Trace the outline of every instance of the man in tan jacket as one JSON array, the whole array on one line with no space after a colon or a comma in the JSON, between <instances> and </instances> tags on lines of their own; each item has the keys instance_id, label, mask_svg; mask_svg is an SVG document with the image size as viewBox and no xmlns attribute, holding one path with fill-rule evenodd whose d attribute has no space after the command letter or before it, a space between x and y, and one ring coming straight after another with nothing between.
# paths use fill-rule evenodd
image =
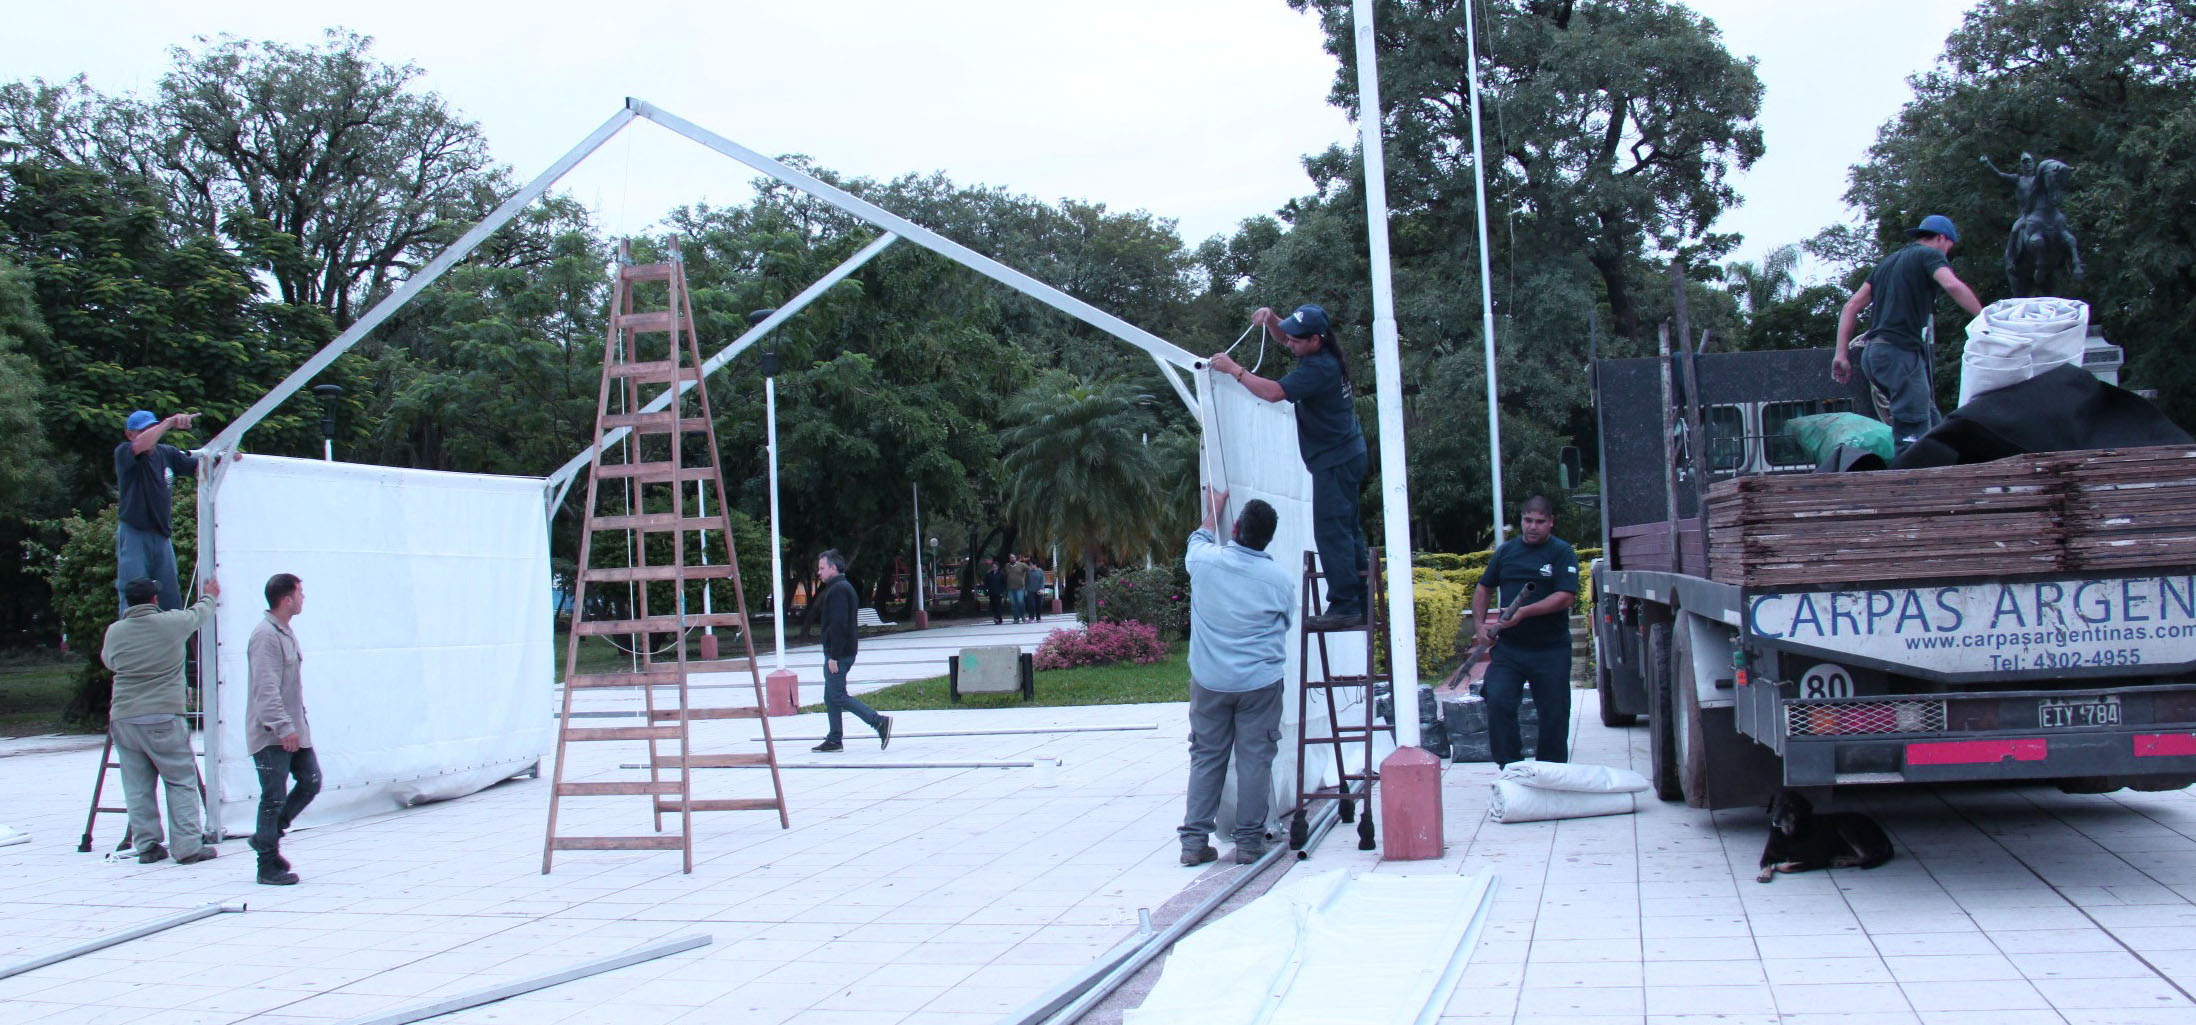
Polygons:
<instances>
[{"instance_id":1,"label":"man in tan jacket","mask_svg":"<svg viewBox=\"0 0 2196 1025\"><path fill-rule=\"evenodd\" d=\"M124 584L125 612L105 633L101 657L114 676L108 728L122 773L131 840L140 863L151 864L167 858L155 782L166 784L168 839L178 864L192 864L216 858L217 850L203 844L202 799L185 715L185 644L212 618L220 588L210 577L192 608L163 611L158 607L159 583L148 577L138 577Z\"/></svg>"},{"instance_id":2,"label":"man in tan jacket","mask_svg":"<svg viewBox=\"0 0 2196 1025\"><path fill-rule=\"evenodd\" d=\"M302 610L304 595L299 577L284 572L270 578L264 590L270 611L251 635L247 650L250 684L247 706L247 747L251 750L262 790L256 830L249 843L258 855L257 881L269 885L294 885L300 880L278 849L282 834L320 791L321 773L313 748L302 694L301 655L289 622Z\"/></svg>"}]
</instances>

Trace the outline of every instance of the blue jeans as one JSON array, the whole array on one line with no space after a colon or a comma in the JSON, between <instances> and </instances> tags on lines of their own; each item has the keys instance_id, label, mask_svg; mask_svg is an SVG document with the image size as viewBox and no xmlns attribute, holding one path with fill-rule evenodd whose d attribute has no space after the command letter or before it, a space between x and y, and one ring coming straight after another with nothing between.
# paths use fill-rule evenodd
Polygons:
<instances>
[{"instance_id":1,"label":"blue jeans","mask_svg":"<svg viewBox=\"0 0 2196 1025\"><path fill-rule=\"evenodd\" d=\"M1534 757L1540 761L1567 762L1567 731L1571 705L1569 640L1567 636L1563 646L1544 650L1517 650L1502 642L1496 645L1481 687L1488 718L1490 753L1498 768L1521 758L1521 738L1518 716L1525 688L1529 683L1539 723Z\"/></svg>"},{"instance_id":2,"label":"blue jeans","mask_svg":"<svg viewBox=\"0 0 2196 1025\"><path fill-rule=\"evenodd\" d=\"M1026 607L1025 590L1015 589L1008 592L1008 604L1014 623L1023 623L1026 613Z\"/></svg>"},{"instance_id":3,"label":"blue jeans","mask_svg":"<svg viewBox=\"0 0 2196 1025\"><path fill-rule=\"evenodd\" d=\"M1367 455L1359 454L1339 465L1310 471L1313 483L1312 504L1314 535L1322 570L1326 575L1328 600L1327 611L1331 614L1360 615L1366 611L1366 583L1362 574L1369 568L1369 557L1360 523L1359 502L1367 471Z\"/></svg>"},{"instance_id":4,"label":"blue jeans","mask_svg":"<svg viewBox=\"0 0 2196 1025\"><path fill-rule=\"evenodd\" d=\"M171 540L168 536L118 523L116 534L116 545L118 613L129 606L122 592L129 581L144 577L152 578L158 585L157 601L161 609L171 610L183 608L177 576L177 564Z\"/></svg>"},{"instance_id":5,"label":"blue jeans","mask_svg":"<svg viewBox=\"0 0 2196 1025\"><path fill-rule=\"evenodd\" d=\"M301 748L295 752L286 751L280 744L271 744L252 754L261 789L256 828L249 845L256 851L264 853L278 850L281 834L320 792L322 778L315 754L311 748Z\"/></svg>"},{"instance_id":6,"label":"blue jeans","mask_svg":"<svg viewBox=\"0 0 2196 1025\"><path fill-rule=\"evenodd\" d=\"M830 667L832 660L827 657L824 668L825 690L825 703L828 722L826 742L843 742L843 712L850 712L873 729L880 726L881 716L847 691L847 675L855 660L851 657L837 659L838 671L833 672Z\"/></svg>"}]
</instances>

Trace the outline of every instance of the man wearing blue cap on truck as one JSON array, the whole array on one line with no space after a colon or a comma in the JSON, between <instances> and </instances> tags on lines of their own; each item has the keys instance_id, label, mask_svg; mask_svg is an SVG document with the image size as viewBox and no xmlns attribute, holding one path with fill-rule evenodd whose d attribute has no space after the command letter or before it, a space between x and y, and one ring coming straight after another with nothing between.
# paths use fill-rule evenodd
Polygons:
<instances>
[{"instance_id":1,"label":"man wearing blue cap on truck","mask_svg":"<svg viewBox=\"0 0 2196 1025\"><path fill-rule=\"evenodd\" d=\"M1853 366L1848 347L1861 345L1860 370L1876 393L1879 410L1892 427L1895 452L1903 452L1941 420L1934 397L1929 353L1922 333L1933 317L1937 291L1945 292L1972 317L1983 309L1975 296L1950 267L1946 257L1959 239L1955 224L1945 215L1931 214L1905 234L1915 241L1883 259L1841 310L1831 374L1839 384L1850 382ZM1856 342L1853 336L1860 312L1873 305L1870 330Z\"/></svg>"},{"instance_id":2,"label":"man wearing blue cap on truck","mask_svg":"<svg viewBox=\"0 0 2196 1025\"><path fill-rule=\"evenodd\" d=\"M1346 360L1336 343L1326 310L1308 303L1284 319L1264 306L1253 313L1253 324L1268 331L1298 359L1295 368L1277 381L1250 373L1223 351L1208 360L1212 370L1238 379L1253 395L1270 402L1294 402L1300 455L1313 481L1312 503L1314 536L1327 586L1328 603L1325 613L1308 618L1304 625L1315 632L1364 626L1369 616L1365 575L1370 562L1360 523L1359 502L1368 467L1368 449L1354 411L1355 395Z\"/></svg>"},{"instance_id":3,"label":"man wearing blue cap on truck","mask_svg":"<svg viewBox=\"0 0 2196 1025\"><path fill-rule=\"evenodd\" d=\"M127 610L130 604L123 591L130 580L149 578L156 583L158 609L169 610L182 608L177 566L170 535L172 522L172 475L195 476L197 463L191 454L160 441L171 430L189 430L198 414L181 412L162 419L148 410L134 411L125 421L125 440L113 450L119 494L116 540L118 610Z\"/></svg>"}]
</instances>

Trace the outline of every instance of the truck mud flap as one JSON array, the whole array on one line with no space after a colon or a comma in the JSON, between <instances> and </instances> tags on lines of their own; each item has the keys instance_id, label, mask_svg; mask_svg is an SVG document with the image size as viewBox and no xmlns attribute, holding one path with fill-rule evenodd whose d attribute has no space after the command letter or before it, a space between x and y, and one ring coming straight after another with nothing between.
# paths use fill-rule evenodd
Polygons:
<instances>
[{"instance_id":1,"label":"truck mud flap","mask_svg":"<svg viewBox=\"0 0 2196 1025\"><path fill-rule=\"evenodd\" d=\"M1956 738L1789 738L1785 744L1785 779L1788 786L1910 782L1915 783L2067 779L2089 777L2196 777L2196 733L2134 728L2041 734L1965 734Z\"/></svg>"},{"instance_id":2,"label":"truck mud flap","mask_svg":"<svg viewBox=\"0 0 2196 1025\"><path fill-rule=\"evenodd\" d=\"M1707 807L1713 810L1742 807L1766 807L1785 772L1776 753L1736 729L1734 707L1704 707L1698 710L1702 728L1697 735L1707 741Z\"/></svg>"}]
</instances>

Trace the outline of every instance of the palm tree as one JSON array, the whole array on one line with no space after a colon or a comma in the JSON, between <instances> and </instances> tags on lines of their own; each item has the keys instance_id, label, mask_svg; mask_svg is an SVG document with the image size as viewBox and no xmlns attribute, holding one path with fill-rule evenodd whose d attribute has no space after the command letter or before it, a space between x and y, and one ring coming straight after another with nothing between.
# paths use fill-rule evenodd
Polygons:
<instances>
[{"instance_id":1,"label":"palm tree","mask_svg":"<svg viewBox=\"0 0 2196 1025\"><path fill-rule=\"evenodd\" d=\"M1015 425L1001 435L1008 515L1032 536L1060 538L1069 556L1083 563L1085 619L1096 619L1095 567L1099 551L1130 552L1148 544L1163 494L1158 466L1143 437L1155 425L1148 409L1153 397L1124 382L1094 382L1057 373L1046 376L1016 397L1006 420Z\"/></svg>"},{"instance_id":2,"label":"palm tree","mask_svg":"<svg viewBox=\"0 0 2196 1025\"><path fill-rule=\"evenodd\" d=\"M1740 299L1749 313L1753 313L1785 297L1796 286L1795 271L1800 253L1800 246L1789 244L1768 251L1759 265L1745 261L1735 262L1725 267L1725 279L1731 292Z\"/></svg>"}]
</instances>

